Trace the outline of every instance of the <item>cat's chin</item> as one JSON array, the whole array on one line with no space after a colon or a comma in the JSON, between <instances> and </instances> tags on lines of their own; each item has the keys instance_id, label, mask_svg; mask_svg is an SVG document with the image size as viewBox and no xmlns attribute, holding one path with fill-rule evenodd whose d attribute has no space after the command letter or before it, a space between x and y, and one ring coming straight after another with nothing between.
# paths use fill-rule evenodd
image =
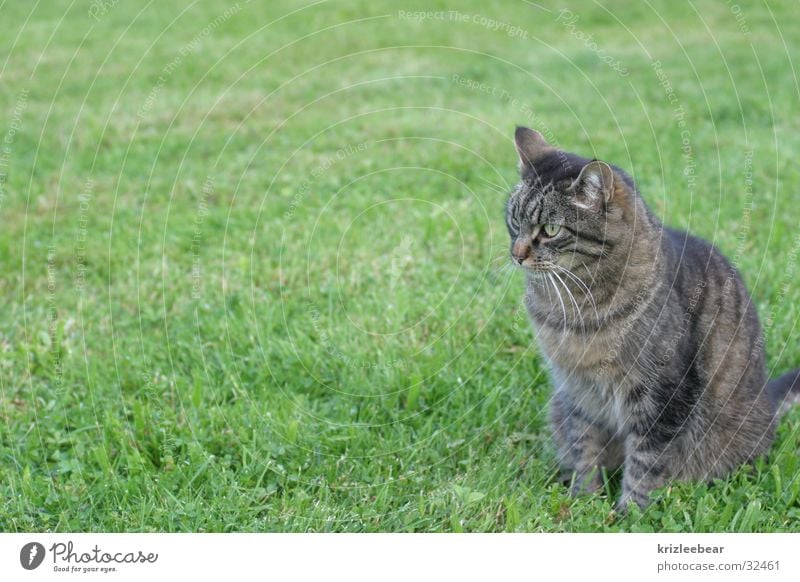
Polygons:
<instances>
[{"instance_id":1,"label":"cat's chin","mask_svg":"<svg viewBox=\"0 0 800 582\"><path fill-rule=\"evenodd\" d=\"M553 263L537 261L535 262L527 259L520 263L512 257L511 264L515 267L529 274L544 274L558 270L558 266Z\"/></svg>"},{"instance_id":2,"label":"cat's chin","mask_svg":"<svg viewBox=\"0 0 800 582\"><path fill-rule=\"evenodd\" d=\"M541 275L543 276L547 274L558 270L556 266L552 264L526 264L524 262L517 266L527 273L535 275Z\"/></svg>"},{"instance_id":3,"label":"cat's chin","mask_svg":"<svg viewBox=\"0 0 800 582\"><path fill-rule=\"evenodd\" d=\"M530 281L537 284L544 285L546 284L548 280L550 275L553 271L552 269L538 268L534 268L520 267L523 272L525 273L525 277Z\"/></svg>"}]
</instances>

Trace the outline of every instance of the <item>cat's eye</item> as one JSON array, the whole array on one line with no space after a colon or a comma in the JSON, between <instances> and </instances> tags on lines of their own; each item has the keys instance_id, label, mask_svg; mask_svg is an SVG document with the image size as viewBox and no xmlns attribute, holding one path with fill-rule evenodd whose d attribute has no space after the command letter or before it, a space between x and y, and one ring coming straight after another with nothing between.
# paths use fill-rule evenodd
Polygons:
<instances>
[{"instance_id":1,"label":"cat's eye","mask_svg":"<svg viewBox=\"0 0 800 582\"><path fill-rule=\"evenodd\" d=\"M554 237L558 234L561 229L561 225L549 224L543 225L543 230L546 236L550 237L550 238Z\"/></svg>"}]
</instances>

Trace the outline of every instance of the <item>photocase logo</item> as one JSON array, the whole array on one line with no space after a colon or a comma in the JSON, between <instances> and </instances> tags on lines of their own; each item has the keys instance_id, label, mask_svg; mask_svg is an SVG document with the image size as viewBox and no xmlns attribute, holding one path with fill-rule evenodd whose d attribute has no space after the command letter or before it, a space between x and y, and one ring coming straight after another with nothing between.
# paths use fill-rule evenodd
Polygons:
<instances>
[{"instance_id":1,"label":"photocase logo","mask_svg":"<svg viewBox=\"0 0 800 582\"><path fill-rule=\"evenodd\" d=\"M37 542L30 542L23 546L20 552L20 562L23 568L27 570L33 570L40 566L45 557L45 549L43 545Z\"/></svg>"}]
</instances>

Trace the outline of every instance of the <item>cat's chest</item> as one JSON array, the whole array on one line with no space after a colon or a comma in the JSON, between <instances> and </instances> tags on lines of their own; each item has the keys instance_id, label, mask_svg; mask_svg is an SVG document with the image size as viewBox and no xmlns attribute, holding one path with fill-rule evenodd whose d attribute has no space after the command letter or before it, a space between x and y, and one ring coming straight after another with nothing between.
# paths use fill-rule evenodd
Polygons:
<instances>
[{"instance_id":1,"label":"cat's chest","mask_svg":"<svg viewBox=\"0 0 800 582\"><path fill-rule=\"evenodd\" d=\"M589 339L578 337L540 337L540 342L551 364L556 390L568 391L571 400L588 416L600 425L615 433L624 434L632 419L632 411L628 409L627 393L640 381L641 374L638 366L631 361L626 361L623 355L625 352L616 334L600 332Z\"/></svg>"},{"instance_id":2,"label":"cat's chest","mask_svg":"<svg viewBox=\"0 0 800 582\"><path fill-rule=\"evenodd\" d=\"M631 414L626 405L624 391L621 387L606 383L598 382L583 382L579 380L574 382L563 385L560 389L567 390L570 394L570 399L588 416L598 425L604 427L611 432L617 434L625 434L631 419Z\"/></svg>"},{"instance_id":3,"label":"cat's chest","mask_svg":"<svg viewBox=\"0 0 800 582\"><path fill-rule=\"evenodd\" d=\"M614 435L623 435L628 432L627 428L631 422L632 415L626 404L625 391L622 387L612 382L602 381L597 377L589 377L571 370L563 370L553 363L553 380L556 391L564 393L568 396L567 400L582 412L580 416L590 419L593 424L604 428Z\"/></svg>"},{"instance_id":4,"label":"cat's chest","mask_svg":"<svg viewBox=\"0 0 800 582\"><path fill-rule=\"evenodd\" d=\"M594 375L609 375L616 376L621 366L619 359L619 341L616 335L608 333L602 330L590 335L579 333L564 333L560 330L556 330L550 327L540 326L537 330L537 337L540 345L550 361L565 369L574 370L578 373L584 373Z\"/></svg>"},{"instance_id":5,"label":"cat's chest","mask_svg":"<svg viewBox=\"0 0 800 582\"><path fill-rule=\"evenodd\" d=\"M646 340L640 343L635 340L636 334L610 326L595 331L591 333L568 332L548 326L536 326L536 335L540 346L548 361L576 378L580 377L597 384L628 388L640 384L645 378L643 363L652 360L650 346Z\"/></svg>"}]
</instances>

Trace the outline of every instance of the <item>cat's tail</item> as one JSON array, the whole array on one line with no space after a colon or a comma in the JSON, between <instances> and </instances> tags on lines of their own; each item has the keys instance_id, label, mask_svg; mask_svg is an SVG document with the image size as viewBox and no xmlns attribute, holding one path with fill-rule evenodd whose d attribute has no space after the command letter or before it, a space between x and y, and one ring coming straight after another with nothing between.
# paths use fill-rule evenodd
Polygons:
<instances>
[{"instance_id":1,"label":"cat's tail","mask_svg":"<svg viewBox=\"0 0 800 582\"><path fill-rule=\"evenodd\" d=\"M772 403L777 415L783 415L793 404L800 404L800 369L796 369L777 378L770 380L767 384L767 393Z\"/></svg>"}]
</instances>

